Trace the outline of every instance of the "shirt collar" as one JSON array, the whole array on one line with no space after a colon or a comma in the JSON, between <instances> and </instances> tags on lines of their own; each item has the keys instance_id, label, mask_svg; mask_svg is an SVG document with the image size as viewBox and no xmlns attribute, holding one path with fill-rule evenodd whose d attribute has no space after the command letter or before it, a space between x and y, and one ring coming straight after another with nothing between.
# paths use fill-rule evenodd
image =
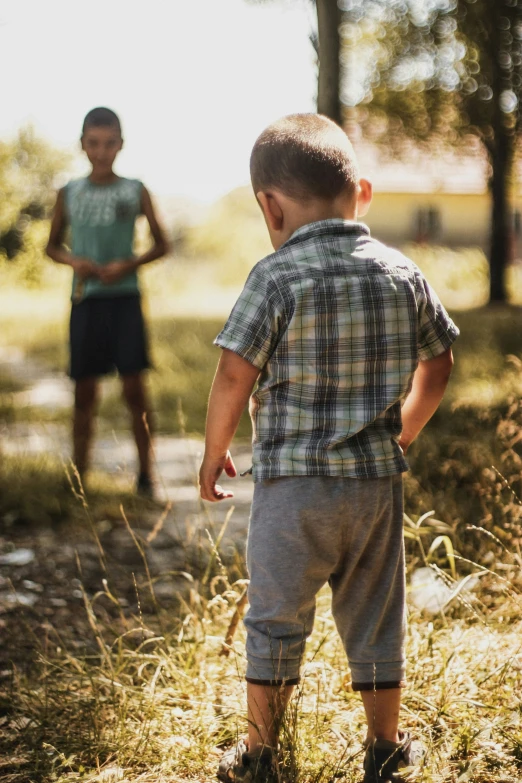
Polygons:
<instances>
[{"instance_id":1,"label":"shirt collar","mask_svg":"<svg viewBox=\"0 0 522 783\"><path fill-rule=\"evenodd\" d=\"M312 238L320 235L327 234L331 236L353 236L370 235L370 231L366 224L351 220L346 220L338 218L333 218L315 222L299 227L281 247L283 248L306 239Z\"/></svg>"}]
</instances>

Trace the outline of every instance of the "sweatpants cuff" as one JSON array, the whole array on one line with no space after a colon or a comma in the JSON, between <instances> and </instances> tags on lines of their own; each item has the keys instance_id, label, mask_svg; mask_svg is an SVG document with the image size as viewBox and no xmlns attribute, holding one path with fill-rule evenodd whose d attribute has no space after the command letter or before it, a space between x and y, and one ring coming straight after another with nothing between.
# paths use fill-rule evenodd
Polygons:
<instances>
[{"instance_id":1,"label":"sweatpants cuff","mask_svg":"<svg viewBox=\"0 0 522 783\"><path fill-rule=\"evenodd\" d=\"M281 687L292 686L297 685L300 681L300 677L290 679L274 680L263 680L246 677L246 682L257 685L275 687Z\"/></svg>"},{"instance_id":2,"label":"sweatpants cuff","mask_svg":"<svg viewBox=\"0 0 522 783\"><path fill-rule=\"evenodd\" d=\"M291 684L295 681L299 681L301 658L288 658L282 655L281 659L273 658L264 658L253 656L247 651L247 661L246 680L250 682L273 684Z\"/></svg>"},{"instance_id":3,"label":"sweatpants cuff","mask_svg":"<svg viewBox=\"0 0 522 783\"><path fill-rule=\"evenodd\" d=\"M370 691L388 689L396 689L405 687L405 681L370 682L357 682L353 681L351 685L353 691Z\"/></svg>"},{"instance_id":4,"label":"sweatpants cuff","mask_svg":"<svg viewBox=\"0 0 522 783\"><path fill-rule=\"evenodd\" d=\"M368 690L401 687L406 675L404 658L399 660L365 663L349 660L352 682L352 688L355 690Z\"/></svg>"}]
</instances>

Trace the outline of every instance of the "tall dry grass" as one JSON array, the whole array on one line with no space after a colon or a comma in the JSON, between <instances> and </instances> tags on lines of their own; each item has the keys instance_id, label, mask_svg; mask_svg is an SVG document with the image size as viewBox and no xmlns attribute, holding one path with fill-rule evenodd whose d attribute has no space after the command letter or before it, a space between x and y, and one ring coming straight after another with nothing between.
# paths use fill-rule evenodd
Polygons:
<instances>
[{"instance_id":1,"label":"tall dry grass","mask_svg":"<svg viewBox=\"0 0 522 783\"><path fill-rule=\"evenodd\" d=\"M0 769L4 783L95 781L133 781L212 780L221 751L245 733L244 632L241 624L232 639L229 632L245 588L245 580L231 575L214 544L209 541L206 553L207 567L185 577L186 587L179 590L177 610L163 608L161 595L151 602L155 587L144 568L135 583L137 610L125 611L119 603L110 571L97 590L83 591L89 649L80 655L59 627L50 628L36 668L27 671L14 660L9 674L4 671L0 693L2 759ZM400 723L426 741L426 761L414 779L428 783L514 783L522 778L521 683L520 556L506 552L486 568L471 564L464 569L480 573L480 586L474 593L459 593L453 603L434 616L410 610L408 645L408 677ZM315 630L307 645L301 683L290 706L281 735L282 780L320 783L337 778L352 783L361 779L364 715L358 695L352 692L346 662L331 615L329 589L319 594ZM426 553L438 530L426 520L410 520L408 529L423 540ZM439 564L450 584L462 569L457 556L455 576L447 559L452 547L441 548ZM142 558L146 558L146 548L128 531ZM409 573L416 561L409 557ZM429 555L422 563L435 561Z\"/></svg>"}]
</instances>

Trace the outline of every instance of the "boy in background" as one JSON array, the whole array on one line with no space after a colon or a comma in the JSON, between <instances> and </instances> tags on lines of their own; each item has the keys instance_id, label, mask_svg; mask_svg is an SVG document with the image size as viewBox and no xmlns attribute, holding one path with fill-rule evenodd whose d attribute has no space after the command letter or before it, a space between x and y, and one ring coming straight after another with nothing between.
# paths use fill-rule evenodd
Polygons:
<instances>
[{"instance_id":1,"label":"boy in background","mask_svg":"<svg viewBox=\"0 0 522 783\"><path fill-rule=\"evenodd\" d=\"M233 495L216 484L221 474L237 475L229 450L242 410L249 399L253 426L253 461L254 495L248 534L249 608L246 618L248 741L225 753L217 776L227 781L268 781L274 779L279 726L299 673L304 644L313 627L316 594L327 581L332 586L332 612L350 663L353 690L360 690L368 723L363 783L389 783L398 771L419 761L422 748L398 727L401 691L404 682L405 580L403 535L402 474L408 468L404 454L440 404L453 364L451 346L459 332L419 270L409 259L371 238L367 226L357 221L371 203L371 183L360 178L353 150L344 132L327 118L312 114L288 116L266 129L256 141L251 158L251 179L275 252L256 264L216 344L223 349L209 400L205 452L200 472L201 497L216 502Z\"/></svg>"},{"instance_id":2,"label":"boy in background","mask_svg":"<svg viewBox=\"0 0 522 783\"><path fill-rule=\"evenodd\" d=\"M141 307L137 271L140 266L160 258L168 252L167 241L158 221L148 191L139 180L120 177L113 170L114 162L123 145L120 121L111 109L100 107L89 111L84 120L81 145L93 169L87 177L69 182L58 194L46 252L54 261L71 266L74 271L70 331L70 376L75 382L73 430L73 459L82 480L88 468L98 390L98 378L116 369L121 377L123 394L132 418L132 427L138 454L139 470L135 487L139 493L152 497L153 490L147 397L142 372L149 367L145 327ZM140 214L145 214L154 244L145 254L136 257L133 252L135 221ZM64 244L65 230L70 227L70 251Z\"/></svg>"}]
</instances>

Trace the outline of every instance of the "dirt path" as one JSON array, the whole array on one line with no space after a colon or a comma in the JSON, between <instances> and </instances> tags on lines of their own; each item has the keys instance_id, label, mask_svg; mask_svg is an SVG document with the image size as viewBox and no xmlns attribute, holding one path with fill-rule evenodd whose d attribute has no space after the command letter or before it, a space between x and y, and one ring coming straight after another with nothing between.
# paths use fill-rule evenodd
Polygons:
<instances>
[{"instance_id":1,"label":"dirt path","mask_svg":"<svg viewBox=\"0 0 522 783\"><path fill-rule=\"evenodd\" d=\"M201 574L213 553L209 537L216 539L226 518L229 522L218 551L229 563L243 553L253 485L250 476L233 481L234 499L218 505L201 503L197 489L197 473L202 451L202 440L158 434L154 441L158 504L130 515L132 534L122 517L96 520L93 529L63 522L56 526L31 526L0 519L0 679L7 675L13 662L22 667L31 663L37 651L63 645L79 651L92 649L94 642L84 605L97 595L95 612L105 623L114 624L115 633L123 633L126 620L140 616L154 625L162 610L173 610L180 596L190 596L191 578ZM70 382L66 376L47 372L43 366L15 351L0 351L0 373L11 375L24 388L15 393L17 405L53 409L71 407L72 398ZM0 426L1 451L7 455L53 454L67 461L70 456L69 428L66 424L25 421ZM106 431L100 421L93 451L93 468L114 477L119 486L133 487L135 479L135 448L129 432ZM237 469L244 470L250 466L250 449L247 445L237 450ZM107 588L117 598L118 606L106 597ZM161 529L151 537L151 532L161 518Z\"/></svg>"},{"instance_id":2,"label":"dirt path","mask_svg":"<svg viewBox=\"0 0 522 783\"><path fill-rule=\"evenodd\" d=\"M162 501L170 500L180 508L180 513L193 513L200 510L196 485L198 468L202 452L202 442L192 438L179 438L158 433L154 442L158 499ZM0 349L0 373L11 377L23 386L22 390L15 392L14 399L17 406L21 408L28 407L51 410L70 409L72 402L72 384L65 374L48 372L44 365L15 349ZM30 455L48 453L58 455L66 461L70 459L70 439L68 426L57 423L40 423L32 421L22 421L15 424L0 426L3 453L8 454ZM135 448L129 431L116 431L105 428L103 422L99 422L98 431L93 450L93 468L128 480L129 486L133 485L136 473ZM234 483L236 515L243 518L252 497L252 482L248 477ZM243 471L250 467L250 447L246 445L236 450L238 470Z\"/></svg>"}]
</instances>

